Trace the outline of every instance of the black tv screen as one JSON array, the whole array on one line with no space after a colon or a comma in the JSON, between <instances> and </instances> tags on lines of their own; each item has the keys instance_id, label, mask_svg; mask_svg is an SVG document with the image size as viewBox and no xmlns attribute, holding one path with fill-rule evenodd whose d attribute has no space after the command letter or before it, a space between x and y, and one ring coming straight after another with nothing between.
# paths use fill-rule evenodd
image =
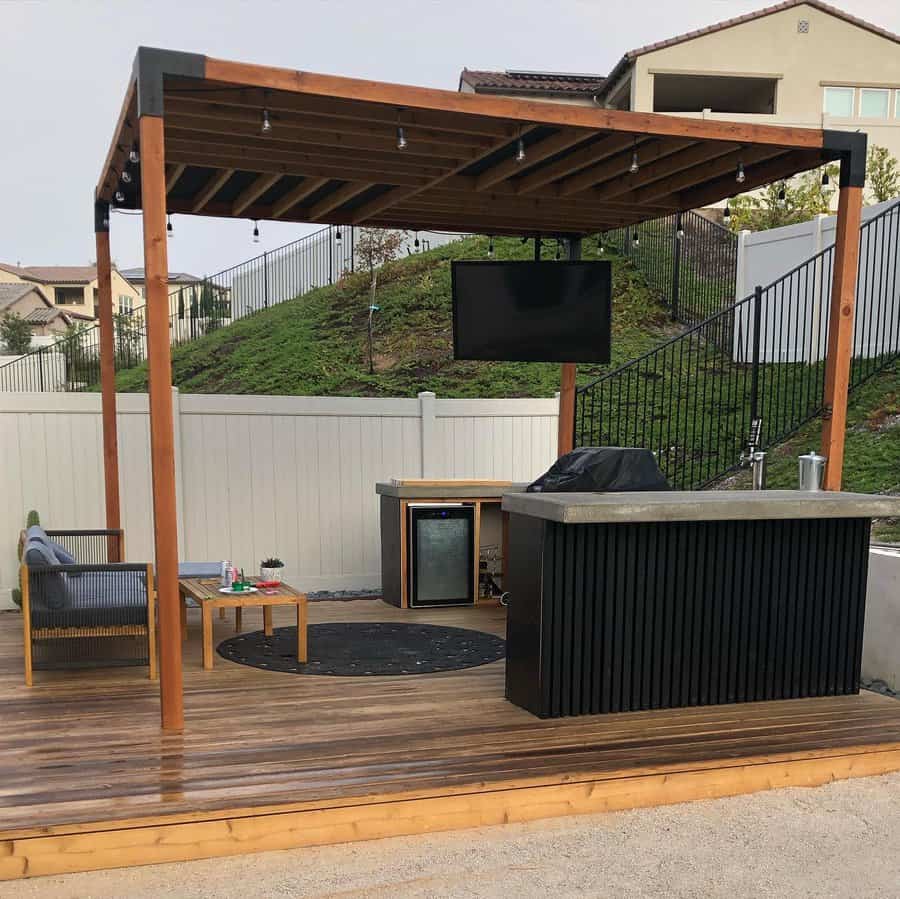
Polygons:
<instances>
[{"instance_id":1,"label":"black tv screen","mask_svg":"<svg viewBox=\"0 0 900 899\"><path fill-rule=\"evenodd\" d=\"M509 262L455 261L452 265L454 355L456 359L540 362L610 362L611 294L611 267L608 261Z\"/></svg>"}]
</instances>

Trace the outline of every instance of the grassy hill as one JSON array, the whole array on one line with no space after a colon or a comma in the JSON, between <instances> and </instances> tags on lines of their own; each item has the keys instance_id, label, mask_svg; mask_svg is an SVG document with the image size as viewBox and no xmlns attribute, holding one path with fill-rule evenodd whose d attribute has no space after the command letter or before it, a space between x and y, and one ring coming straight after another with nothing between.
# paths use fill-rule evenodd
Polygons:
<instances>
[{"instance_id":1,"label":"grassy hill","mask_svg":"<svg viewBox=\"0 0 900 899\"><path fill-rule=\"evenodd\" d=\"M851 394L844 466L843 489L854 492L900 494L900 363L895 363L891 368L874 377ZM800 429L795 436L769 452L768 487L789 489L797 487L798 475L797 455L820 447L821 421L815 421ZM877 521L873 529L873 537L878 540L900 542L900 520ZM748 488L750 480L749 472L742 472L723 483L724 487Z\"/></svg>"},{"instance_id":2,"label":"grassy hill","mask_svg":"<svg viewBox=\"0 0 900 899\"><path fill-rule=\"evenodd\" d=\"M390 263L380 272L374 335L375 374L369 375L367 349L368 279L365 273L348 274L339 284L318 289L247 318L173 351L173 381L182 391L194 393L377 396L413 396L420 390L431 390L443 397L488 397L551 396L559 387L559 366L555 364L454 361L452 343L450 263L452 259L485 259L488 245L486 238L470 238ZM673 333L666 311L649 293L641 275L622 259L613 255L613 368L654 347ZM532 259L533 243L514 239L495 239L495 259ZM142 366L118 374L120 391L146 391L146 369ZM582 384L608 369L603 365L581 365L578 378ZM543 258L553 260L556 244L546 244Z\"/></svg>"}]
</instances>

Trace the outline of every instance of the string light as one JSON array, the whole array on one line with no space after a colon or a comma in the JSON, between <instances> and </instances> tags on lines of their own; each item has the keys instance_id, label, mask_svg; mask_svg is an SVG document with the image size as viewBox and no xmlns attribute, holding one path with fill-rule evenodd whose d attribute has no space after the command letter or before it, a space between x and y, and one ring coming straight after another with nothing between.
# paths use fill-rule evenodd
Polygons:
<instances>
[{"instance_id":1,"label":"string light","mask_svg":"<svg viewBox=\"0 0 900 899\"><path fill-rule=\"evenodd\" d=\"M785 182L781 182L777 196L778 201L782 203L786 201L786 186Z\"/></svg>"},{"instance_id":2,"label":"string light","mask_svg":"<svg viewBox=\"0 0 900 899\"><path fill-rule=\"evenodd\" d=\"M341 231L340 226L337 226L335 234L335 238L336 242L340 243L342 239L342 235Z\"/></svg>"},{"instance_id":3,"label":"string light","mask_svg":"<svg viewBox=\"0 0 900 899\"><path fill-rule=\"evenodd\" d=\"M729 204L726 199L726 204L723 215L724 224L729 225L731 218L731 212Z\"/></svg>"},{"instance_id":4,"label":"string light","mask_svg":"<svg viewBox=\"0 0 900 899\"><path fill-rule=\"evenodd\" d=\"M640 167L639 162L637 148L637 137L634 141L634 146L632 156L631 164L628 171L632 174L636 174L639 170Z\"/></svg>"},{"instance_id":5,"label":"string light","mask_svg":"<svg viewBox=\"0 0 900 899\"><path fill-rule=\"evenodd\" d=\"M517 163L521 163L525 160L526 156L524 142L522 137L519 137L517 141L517 150L515 159Z\"/></svg>"},{"instance_id":6,"label":"string light","mask_svg":"<svg viewBox=\"0 0 900 899\"><path fill-rule=\"evenodd\" d=\"M487 254L490 259L494 256L494 244L493 237L492 234L489 238L489 242Z\"/></svg>"},{"instance_id":7,"label":"string light","mask_svg":"<svg viewBox=\"0 0 900 899\"><path fill-rule=\"evenodd\" d=\"M114 195L115 202L122 204L125 200L125 195L121 190L117 190Z\"/></svg>"},{"instance_id":8,"label":"string light","mask_svg":"<svg viewBox=\"0 0 900 899\"><path fill-rule=\"evenodd\" d=\"M138 150L136 146L133 146L129 153L128 159L130 163L135 165L139 163L140 159Z\"/></svg>"},{"instance_id":9,"label":"string light","mask_svg":"<svg viewBox=\"0 0 900 899\"><path fill-rule=\"evenodd\" d=\"M596 251L598 255L604 254L605 250L602 239L602 235L598 235L597 240L597 244Z\"/></svg>"},{"instance_id":10,"label":"string light","mask_svg":"<svg viewBox=\"0 0 900 899\"><path fill-rule=\"evenodd\" d=\"M253 242L258 244L260 241L258 223L258 221L254 220L254 226L252 234L252 238Z\"/></svg>"},{"instance_id":11,"label":"string light","mask_svg":"<svg viewBox=\"0 0 900 899\"><path fill-rule=\"evenodd\" d=\"M632 244L633 242L633 247L638 248L640 241L639 233L636 228L633 233Z\"/></svg>"},{"instance_id":12,"label":"string light","mask_svg":"<svg viewBox=\"0 0 900 899\"><path fill-rule=\"evenodd\" d=\"M173 227L170 214L167 214L167 226L166 224L167 238L172 240L173 234Z\"/></svg>"},{"instance_id":13,"label":"string light","mask_svg":"<svg viewBox=\"0 0 900 899\"><path fill-rule=\"evenodd\" d=\"M685 235L683 228L679 227L676 231L675 235L677 240L679 240L679 241L683 239Z\"/></svg>"},{"instance_id":14,"label":"string light","mask_svg":"<svg viewBox=\"0 0 900 899\"><path fill-rule=\"evenodd\" d=\"M270 120L268 109L264 108L262 111L262 115L260 131L263 135L267 135L271 133L273 127Z\"/></svg>"},{"instance_id":15,"label":"string light","mask_svg":"<svg viewBox=\"0 0 900 899\"><path fill-rule=\"evenodd\" d=\"M396 145L398 150L404 150L407 146L407 141L405 136L405 132L403 126L397 125L397 140Z\"/></svg>"},{"instance_id":16,"label":"string light","mask_svg":"<svg viewBox=\"0 0 900 899\"><path fill-rule=\"evenodd\" d=\"M560 242L561 241L557 240L556 250L555 255L555 259L558 261L561 257L561 253Z\"/></svg>"},{"instance_id":17,"label":"string light","mask_svg":"<svg viewBox=\"0 0 900 899\"><path fill-rule=\"evenodd\" d=\"M828 186L830 183L830 177L827 169L824 169L822 177L821 182L823 186Z\"/></svg>"},{"instance_id":18,"label":"string light","mask_svg":"<svg viewBox=\"0 0 900 899\"><path fill-rule=\"evenodd\" d=\"M132 176L127 170L123 170L120 177L122 182L128 184L132 182Z\"/></svg>"},{"instance_id":19,"label":"string light","mask_svg":"<svg viewBox=\"0 0 900 899\"><path fill-rule=\"evenodd\" d=\"M417 230L415 233L414 244L414 248L418 251L420 247L420 243L419 234Z\"/></svg>"},{"instance_id":20,"label":"string light","mask_svg":"<svg viewBox=\"0 0 900 899\"><path fill-rule=\"evenodd\" d=\"M746 179L743 162L739 161L736 174L735 179L737 183L743 183Z\"/></svg>"}]
</instances>

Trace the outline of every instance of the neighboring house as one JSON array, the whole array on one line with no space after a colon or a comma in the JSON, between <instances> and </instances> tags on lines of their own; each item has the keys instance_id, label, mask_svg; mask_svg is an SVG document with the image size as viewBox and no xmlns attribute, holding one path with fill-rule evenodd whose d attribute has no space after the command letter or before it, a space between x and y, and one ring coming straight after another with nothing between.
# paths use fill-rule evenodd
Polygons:
<instances>
[{"instance_id":1,"label":"neighboring house","mask_svg":"<svg viewBox=\"0 0 900 899\"><path fill-rule=\"evenodd\" d=\"M146 299L146 284L143 267L136 267L122 270L121 274L136 288L143 299ZM203 279L197 276L187 273L179 272L170 272L168 276L169 290L170 293L179 287L188 286L200 283Z\"/></svg>"},{"instance_id":2,"label":"neighboring house","mask_svg":"<svg viewBox=\"0 0 900 899\"><path fill-rule=\"evenodd\" d=\"M517 71L489 72L464 69L460 77L459 91L519 96L570 103L596 104L609 108L737 121L867 132L870 145L885 146L894 157L900 158L900 37L816 0L789 0L774 6L627 52L606 77Z\"/></svg>"},{"instance_id":3,"label":"neighboring house","mask_svg":"<svg viewBox=\"0 0 900 899\"><path fill-rule=\"evenodd\" d=\"M47 337L63 334L72 322L71 318L50 302L39 286L25 282L1 282L0 287L0 318L8 314L16 314L30 324L33 337Z\"/></svg>"},{"instance_id":4,"label":"neighboring house","mask_svg":"<svg viewBox=\"0 0 900 899\"><path fill-rule=\"evenodd\" d=\"M97 318L98 294L96 266L14 266L0 262L0 283L28 283L38 285L51 304L59 308L72 318L93 319ZM111 275L113 311L127 313L141 302L140 292L114 268Z\"/></svg>"}]
</instances>

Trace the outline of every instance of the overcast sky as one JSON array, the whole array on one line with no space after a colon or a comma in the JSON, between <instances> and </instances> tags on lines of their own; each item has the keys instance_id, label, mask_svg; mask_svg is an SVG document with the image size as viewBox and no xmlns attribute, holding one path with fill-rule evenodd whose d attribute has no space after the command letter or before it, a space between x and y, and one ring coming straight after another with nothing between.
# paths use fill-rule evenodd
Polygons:
<instances>
[{"instance_id":1,"label":"overcast sky","mask_svg":"<svg viewBox=\"0 0 900 899\"><path fill-rule=\"evenodd\" d=\"M0 261L24 264L86 264L94 259L92 192L107 150L137 46L148 45L312 71L455 89L461 67L607 73L624 51L766 6L766 0L485 0L292 0L285 2L206 0L101 2L0 0L0 154ZM169 269L208 275L308 232L309 227L261 222L261 245L251 244L251 223L176 216L175 237L169 244ZM112 255L120 268L143 264L139 216L118 215L112 221ZM848 12L900 33L899 0L832 0Z\"/></svg>"}]
</instances>

